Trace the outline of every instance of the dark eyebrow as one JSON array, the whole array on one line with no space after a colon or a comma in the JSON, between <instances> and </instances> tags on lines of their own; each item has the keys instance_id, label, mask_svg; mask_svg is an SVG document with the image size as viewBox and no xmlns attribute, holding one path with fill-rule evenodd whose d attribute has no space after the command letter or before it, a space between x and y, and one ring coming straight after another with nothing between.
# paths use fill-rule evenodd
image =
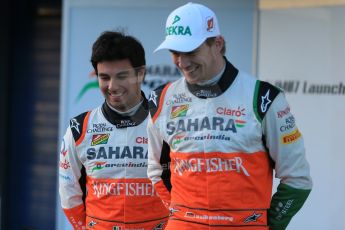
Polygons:
<instances>
[{"instance_id":1,"label":"dark eyebrow","mask_svg":"<svg viewBox=\"0 0 345 230\"><path fill-rule=\"evenodd\" d=\"M122 71L121 71L115 74L115 76L127 75L130 74L130 70L124 70Z\"/></svg>"},{"instance_id":2,"label":"dark eyebrow","mask_svg":"<svg viewBox=\"0 0 345 230\"><path fill-rule=\"evenodd\" d=\"M108 74L104 73L98 73L98 76L109 77L110 77Z\"/></svg>"}]
</instances>

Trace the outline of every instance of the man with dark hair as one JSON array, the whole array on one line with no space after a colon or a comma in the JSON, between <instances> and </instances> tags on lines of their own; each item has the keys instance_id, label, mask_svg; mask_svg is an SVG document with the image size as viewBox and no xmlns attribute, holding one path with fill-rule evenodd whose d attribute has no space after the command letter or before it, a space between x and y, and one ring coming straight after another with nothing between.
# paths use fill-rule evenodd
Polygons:
<instances>
[{"instance_id":1,"label":"man with dark hair","mask_svg":"<svg viewBox=\"0 0 345 230\"><path fill-rule=\"evenodd\" d=\"M156 50L167 49L171 52L173 62L182 73L183 78L159 88L151 93L149 103L151 116L148 125L149 149L149 158L148 175L158 193L171 212L166 230L175 230L197 229L202 230L216 229L257 230L283 230L305 202L312 188L312 183L302 137L283 92L270 84L238 70L225 57L225 42L220 33L218 21L213 11L201 4L189 3L174 10L168 17L165 30L166 36L164 42ZM280 182L277 191L272 198L272 189L273 171ZM171 173L171 187L163 176ZM170 172L164 165L170 161Z\"/></svg>"},{"instance_id":2,"label":"man with dark hair","mask_svg":"<svg viewBox=\"0 0 345 230\"><path fill-rule=\"evenodd\" d=\"M118 32L106 31L93 43L91 61L98 79L99 87L106 101L98 107L72 118L62 141L60 156L59 181L59 189L62 207L69 221L75 229L163 229L169 212L162 203L147 176L147 135L146 130L148 115L148 102L141 90L141 85L145 76L145 54L144 49L139 41L133 37Z\"/></svg>"}]
</instances>

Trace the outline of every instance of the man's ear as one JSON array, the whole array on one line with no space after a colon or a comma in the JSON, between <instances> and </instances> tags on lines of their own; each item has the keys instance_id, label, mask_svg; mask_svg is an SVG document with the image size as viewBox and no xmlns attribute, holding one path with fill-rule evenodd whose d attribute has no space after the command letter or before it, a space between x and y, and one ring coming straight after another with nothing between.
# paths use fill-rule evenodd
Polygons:
<instances>
[{"instance_id":1,"label":"man's ear","mask_svg":"<svg viewBox=\"0 0 345 230\"><path fill-rule=\"evenodd\" d=\"M215 38L215 42L216 46L219 50L220 52L223 48L224 44L224 38L223 37L219 35L220 36L218 36Z\"/></svg>"}]
</instances>

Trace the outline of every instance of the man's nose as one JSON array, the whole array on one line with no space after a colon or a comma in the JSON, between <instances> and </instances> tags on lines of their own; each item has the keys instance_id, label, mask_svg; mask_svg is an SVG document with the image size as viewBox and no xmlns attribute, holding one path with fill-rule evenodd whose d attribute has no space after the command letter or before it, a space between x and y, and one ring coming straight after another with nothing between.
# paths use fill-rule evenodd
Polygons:
<instances>
[{"instance_id":1,"label":"man's nose","mask_svg":"<svg viewBox=\"0 0 345 230\"><path fill-rule=\"evenodd\" d=\"M108 88L110 91L114 91L118 89L119 87L119 83L118 79L115 78L117 77L111 77L109 83Z\"/></svg>"},{"instance_id":2,"label":"man's nose","mask_svg":"<svg viewBox=\"0 0 345 230\"><path fill-rule=\"evenodd\" d=\"M178 64L180 68L188 68L190 65L190 59L187 55L183 54L180 54L178 58Z\"/></svg>"}]
</instances>

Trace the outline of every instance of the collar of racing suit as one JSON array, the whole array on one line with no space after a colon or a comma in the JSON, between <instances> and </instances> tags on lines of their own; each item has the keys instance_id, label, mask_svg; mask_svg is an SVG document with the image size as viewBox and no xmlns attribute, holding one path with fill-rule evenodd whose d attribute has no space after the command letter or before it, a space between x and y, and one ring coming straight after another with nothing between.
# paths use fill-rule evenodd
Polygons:
<instances>
[{"instance_id":1,"label":"collar of racing suit","mask_svg":"<svg viewBox=\"0 0 345 230\"><path fill-rule=\"evenodd\" d=\"M138 109L132 116L125 116L118 113L110 108L108 104L105 101L102 106L102 112L107 120L112 124L116 126L116 128L124 128L136 126L140 124L145 120L148 115L148 102L143 91L141 91L141 92L143 99L141 106Z\"/></svg>"},{"instance_id":2,"label":"collar of racing suit","mask_svg":"<svg viewBox=\"0 0 345 230\"><path fill-rule=\"evenodd\" d=\"M199 98L203 99L216 97L220 95L229 88L229 87L232 83L236 77L238 73L238 69L236 69L224 56L224 58L226 62L226 66L224 71L220 79L216 84L212 85L205 86L194 84L190 84L186 82L188 89L192 94Z\"/></svg>"}]
</instances>

